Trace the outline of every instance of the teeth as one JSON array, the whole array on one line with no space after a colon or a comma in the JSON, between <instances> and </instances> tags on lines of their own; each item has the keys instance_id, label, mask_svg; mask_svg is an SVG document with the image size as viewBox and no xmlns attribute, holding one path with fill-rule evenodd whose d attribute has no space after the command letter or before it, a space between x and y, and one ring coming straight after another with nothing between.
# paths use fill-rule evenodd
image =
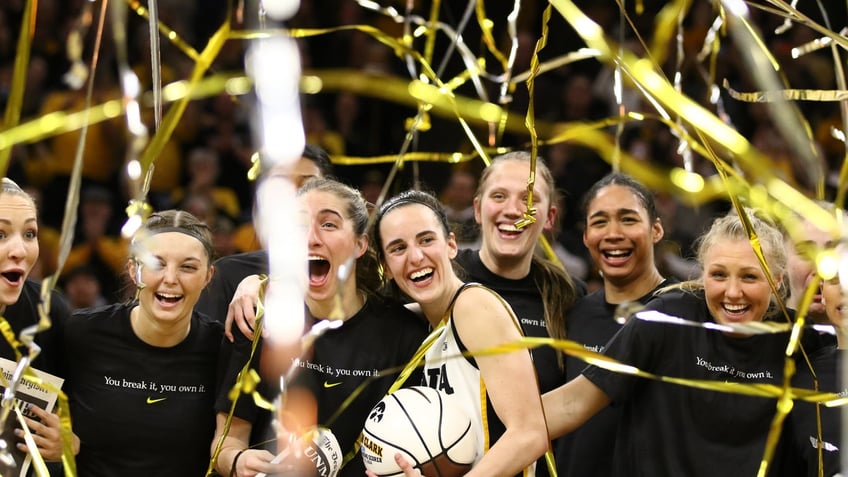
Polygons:
<instances>
[{"instance_id":1,"label":"teeth","mask_svg":"<svg viewBox=\"0 0 848 477\"><path fill-rule=\"evenodd\" d=\"M626 255L630 252L626 250L608 250L604 252L607 255L617 257Z\"/></svg>"},{"instance_id":2,"label":"teeth","mask_svg":"<svg viewBox=\"0 0 848 477\"><path fill-rule=\"evenodd\" d=\"M498 230L502 231L511 232L519 232L522 230L517 228L514 224L502 224L498 226Z\"/></svg>"},{"instance_id":3,"label":"teeth","mask_svg":"<svg viewBox=\"0 0 848 477\"><path fill-rule=\"evenodd\" d=\"M314 255L310 255L308 258L308 260L313 261L322 260L320 261L325 261L327 260L323 257L318 256Z\"/></svg>"},{"instance_id":4,"label":"teeth","mask_svg":"<svg viewBox=\"0 0 848 477\"><path fill-rule=\"evenodd\" d=\"M415 279L420 278L429 274L433 272L433 269L428 267L428 268L417 271L412 273L410 276L411 279Z\"/></svg>"},{"instance_id":5,"label":"teeth","mask_svg":"<svg viewBox=\"0 0 848 477\"><path fill-rule=\"evenodd\" d=\"M747 307L747 305L737 305L725 304L724 307L727 311L732 312L739 312L745 310Z\"/></svg>"},{"instance_id":6,"label":"teeth","mask_svg":"<svg viewBox=\"0 0 848 477\"><path fill-rule=\"evenodd\" d=\"M164 298L173 299L177 299L182 297L182 295L178 294L173 294L159 293L158 295Z\"/></svg>"}]
</instances>

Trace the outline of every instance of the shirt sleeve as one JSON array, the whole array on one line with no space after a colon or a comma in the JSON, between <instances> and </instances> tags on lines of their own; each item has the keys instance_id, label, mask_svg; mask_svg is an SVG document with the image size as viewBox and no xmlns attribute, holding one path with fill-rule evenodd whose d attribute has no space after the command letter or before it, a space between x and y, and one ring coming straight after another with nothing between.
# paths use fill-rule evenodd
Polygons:
<instances>
[{"instance_id":1,"label":"shirt sleeve","mask_svg":"<svg viewBox=\"0 0 848 477\"><path fill-rule=\"evenodd\" d=\"M662 340L666 329L660 324L631 319L608 341L603 354L623 364L649 372L656 368L656 361L662 354ZM642 379L632 374L606 369L596 365L589 365L583 372L584 376L594 383L606 393L612 401L613 405L618 405L627 400ZM646 308L661 309L667 305L663 298L654 298Z\"/></svg>"}]
</instances>

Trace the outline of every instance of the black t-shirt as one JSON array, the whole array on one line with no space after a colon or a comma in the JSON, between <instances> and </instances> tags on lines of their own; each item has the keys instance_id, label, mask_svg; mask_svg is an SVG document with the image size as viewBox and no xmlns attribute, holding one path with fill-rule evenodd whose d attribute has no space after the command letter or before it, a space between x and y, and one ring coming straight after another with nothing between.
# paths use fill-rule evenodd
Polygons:
<instances>
[{"instance_id":1,"label":"black t-shirt","mask_svg":"<svg viewBox=\"0 0 848 477\"><path fill-rule=\"evenodd\" d=\"M776 409L776 399L706 390L612 372L590 365L583 374L603 390L622 411L615 454L614 475L641 476L689 476L756 475L765 449L766 440ZM789 333L743 337L731 337L719 332L694 327L671 325L634 319L624 326L608 344L604 354L655 375L688 379L781 385L785 361L784 355ZM714 321L709 313L702 293L679 291L666 292L651 300L646 307L672 315L699 322Z\"/></svg>"},{"instance_id":2,"label":"black t-shirt","mask_svg":"<svg viewBox=\"0 0 848 477\"><path fill-rule=\"evenodd\" d=\"M800 400L795 401L793 408L785 422L784 433L791 444L793 451L790 456L798 456L799 460L793 463L792 471L784 475L817 477L819 468L817 445L819 438L818 422L822 425L821 432L823 473L825 477L836 475L840 470L840 450L842 439L840 421L843 407L817 406L821 421L818 421L816 404ZM837 393L842 397L848 396L848 386L839 386L841 362L846 351L837 349L833 344L809 354L810 363L819 384L816 388L814 376L805 360L798 357L796 373L792 379L792 386L804 389L817 389L822 392Z\"/></svg>"},{"instance_id":3,"label":"black t-shirt","mask_svg":"<svg viewBox=\"0 0 848 477\"><path fill-rule=\"evenodd\" d=\"M66 301L59 292L52 290L50 296L51 303L50 310L51 327L35 335L35 341L42 349L31 365L36 368L60 376L64 376L64 359L62 337L63 327L71 313ZM40 293L41 284L35 281L27 280L24 284L21 295L16 303L8 306L2 315L9 324L16 338L20 338L21 331L28 327L36 325L39 321L38 306L41 300ZM16 357L14 351L6 339L0 338L0 356L15 361Z\"/></svg>"},{"instance_id":4,"label":"black t-shirt","mask_svg":"<svg viewBox=\"0 0 848 477\"><path fill-rule=\"evenodd\" d=\"M303 359L294 380L288 384L289 388L306 388L317 398L318 423L330 428L338 441L342 455L350 453L364 425L366 417L376 403L383 398L402 367L408 363L429 332L424 320L400 305L369 297L364 307L337 329L328 331L316 340L310 355ZM216 407L220 412L228 412L230 408L228 392L249 355L251 343L238 332ZM238 401L234 415L254 423L254 428L260 427L266 429L271 416L268 412L257 407L251 399L241 396ZM339 476L362 476L366 472L361 459L357 454L340 472ZM348 397L357 391L358 386L376 376L333 422L328 422ZM263 382L261 392L268 398L276 391ZM409 378L405 385L417 385L421 379L419 373ZM253 367L261 360L261 346L257 346Z\"/></svg>"},{"instance_id":5,"label":"black t-shirt","mask_svg":"<svg viewBox=\"0 0 848 477\"><path fill-rule=\"evenodd\" d=\"M559 474L570 477L603 477L612 475L613 456L618 425L621 414L621 407L609 406L599 412L576 430L559 439L556 450L556 461ZM568 339L583 344L587 350L603 354L607 343L623 326L613 319L617 305L608 303L605 296L605 290L601 288L578 302L567 315L566 326ZM586 363L578 358L568 355L566 359L566 377L569 381L578 376L586 367ZM644 305L653 297L655 291L669 284L669 280L665 280L649 293L637 300Z\"/></svg>"},{"instance_id":6,"label":"black t-shirt","mask_svg":"<svg viewBox=\"0 0 848 477\"><path fill-rule=\"evenodd\" d=\"M130 324L130 314L133 304L117 304L99 308L75 312L65 327L65 345L68 363L68 373L66 382L74 428L81 441L80 452L76 459L79 476L203 476L210 461L210 447L214 436L217 359L222 336L222 325L196 312L192 316L190 333L180 344L166 348L151 346L137 337Z\"/></svg>"},{"instance_id":7,"label":"black t-shirt","mask_svg":"<svg viewBox=\"0 0 848 477\"><path fill-rule=\"evenodd\" d=\"M455 260L463 269L466 275L464 281L480 283L498 293L512 308L521 325L524 336L550 338L544 316L543 299L534 281L531 273L523 278L515 280L502 277L488 270L481 260L477 250L464 249L459 251ZM540 391L544 393L557 387L565 382L565 372L557 364L557 351L553 348L544 346L531 349L533 360L539 379ZM578 297L585 294L585 286L580 282L575 280Z\"/></svg>"},{"instance_id":8,"label":"black t-shirt","mask_svg":"<svg viewBox=\"0 0 848 477\"><path fill-rule=\"evenodd\" d=\"M41 350L31 364L33 368L64 378L66 371L62 337L64 326L71 314L68 304L59 292L52 290L49 295L51 327L35 334L35 342ZM26 279L17 303L8 306L2 314L16 340L20 341L22 330L35 325L39 322L38 306L41 301L41 283ZM12 347L7 339L0 337L0 356L13 361L18 360ZM47 463L49 472L53 475L62 475L61 463ZM8 440L13 445L22 440L11 434L11 426L8 434L4 433L2 437ZM17 463L22 462L24 454L13 448L12 453ZM18 351L22 354L28 353L25 347L18 345ZM35 475L31 466L29 475ZM9 419L14 419L14 415L10 415ZM6 468L0 468L1 473ZM19 392L26 391L19 388Z\"/></svg>"},{"instance_id":9,"label":"black t-shirt","mask_svg":"<svg viewBox=\"0 0 848 477\"><path fill-rule=\"evenodd\" d=\"M251 252L229 255L216 260L214 264L215 272L210 282L204 289L195 309L222 323L225 321L229 304L239 284L245 277L256 274L267 274L269 269L267 251L260 250Z\"/></svg>"}]
</instances>

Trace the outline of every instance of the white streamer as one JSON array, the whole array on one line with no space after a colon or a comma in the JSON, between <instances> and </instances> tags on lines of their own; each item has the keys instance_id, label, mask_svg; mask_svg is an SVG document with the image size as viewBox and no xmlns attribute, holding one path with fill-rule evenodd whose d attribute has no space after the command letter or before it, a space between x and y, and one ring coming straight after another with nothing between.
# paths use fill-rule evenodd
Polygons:
<instances>
[{"instance_id":1,"label":"white streamer","mask_svg":"<svg viewBox=\"0 0 848 477\"><path fill-rule=\"evenodd\" d=\"M271 279L266 290L264 324L272 340L283 345L292 344L301 338L304 319L303 305L307 249L306 240L303 234L295 233L297 220L295 201L295 185L286 177L270 177L258 187L256 220L258 235L269 255L269 274ZM293 38L273 37L254 41L248 52L246 60L247 70L254 80L257 102L256 129L262 149L263 169L291 167L302 155L305 143L298 93L298 88L301 72L299 52ZM270 10L272 2L265 2L264 7Z\"/></svg>"}]
</instances>

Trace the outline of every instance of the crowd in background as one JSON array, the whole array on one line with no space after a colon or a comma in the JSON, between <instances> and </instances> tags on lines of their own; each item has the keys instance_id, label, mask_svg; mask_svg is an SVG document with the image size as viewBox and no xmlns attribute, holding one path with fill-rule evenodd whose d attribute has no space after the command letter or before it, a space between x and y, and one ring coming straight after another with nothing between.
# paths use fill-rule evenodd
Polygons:
<instances>
[{"instance_id":1,"label":"crowd in background","mask_svg":"<svg viewBox=\"0 0 848 477\"><path fill-rule=\"evenodd\" d=\"M208 99L191 102L156 163L148 198L155 209L180 208L191 212L212 227L218 257L260 248L251 228L254 186L246 177L256 145L251 133L252 107L247 99L223 93ZM61 286L75 308L110 302L126 295L126 282L121 279L128 245L119 235L129 197L121 166L128 150L123 117L90 126L85 144L82 188L73 248L63 270ZM333 157L396 154L404 139L406 119L415 115L415 109L341 90L303 97L302 112L307 142L321 146ZM669 77L679 71L682 92L725 118L773 161L775 171L796 187L809 194L814 188L809 170L800 170L763 104L736 102L723 93L720 107L709 102L708 71L695 59L715 15L711 2L695 2L684 22L683 61L671 54L663 67ZM38 6L21 118L27 120L55 111L79 111L84 105L85 91L69 89L62 79L70 68L65 49L69 32L74 29L85 0L40 0ZM60 228L79 131L14 146L7 174L40 200L42 253L35 278L55 272ZM562 194L559 205L561 219L549 240L571 273L595 288L601 282L582 241L580 202L587 189L612 169L608 163L590 148L567 142L541 148ZM598 61L583 61L564 66L536 78L536 108L537 121L592 121L618 115L618 105L612 94L612 70ZM346 30L299 40L304 70L347 68L371 73L409 77L407 66L391 49L364 33ZM437 192L447 209L461 243L473 244L478 240L471 204L483 164L479 161L454 165L428 162L402 170L393 192L415 185ZM694 207L660 191L655 191L666 234L657 257L663 275L686 279L694 273L691 244L713 218L729 208L722 200ZM787 84L800 89L834 89L834 62L826 51L791 59L790 49L817 37L810 29L797 26L779 36L773 32L783 19L754 9L752 15L768 48L783 65ZM288 28L321 28L355 24L372 25L395 37L401 37L403 25L348 0L303 1ZM225 18L227 3L223 0L199 2L159 0L160 18L198 51ZM621 147L636 158L664 168L684 165L677 138L660 122L649 120L628 124L621 137ZM831 191L845 146L831 137L829 126L842 123L836 103L804 102L798 106L809 123ZM16 47L24 0L8 0L0 4L0 107L4 107L15 72ZM433 117L431 130L419 134L415 147L421 151L470 152L470 145L456 121ZM542 1L522 2L515 72L528 70L532 52L540 33ZM151 88L148 26L132 12L128 21L129 58L145 89ZM335 166L336 177L360 190L368 201L376 202L389 167L382 166ZM107 28L96 73L93 102L120 97L114 46ZM719 53L714 76L741 91L758 90L729 40ZM542 60L577 50L584 43L559 15L554 14L547 48L541 52ZM161 49L162 82L187 78L194 63L163 37ZM576 2L609 33L619 31L620 14L617 2ZM212 72L243 71L245 42L229 39L213 64ZM487 15L495 21L495 37L506 50L505 19L512 5L507 2L486 2ZM509 108L520 116L526 112L529 97L522 83L514 91ZM460 20L464 5L442 2L441 20L453 26ZM627 92L622 101L628 111L651 111L637 92ZM472 50L484 48L474 19L462 36ZM630 13L642 35L651 36L654 15ZM506 134L499 145L518 149L527 148L527 137ZM466 68L455 54L446 64L443 77L449 79ZM693 170L711 176L712 164L695 155ZM632 34L626 34L626 46L644 54ZM449 41L439 35L435 51L445 51ZM654 11L665 2L645 1L646 12ZM430 3L418 2L416 11L425 17ZM89 59L94 32L93 26L85 43ZM153 114L147 110L144 119L153 130ZM490 98L497 98L498 85L490 84ZM469 86L457 92L475 98Z\"/></svg>"}]
</instances>

